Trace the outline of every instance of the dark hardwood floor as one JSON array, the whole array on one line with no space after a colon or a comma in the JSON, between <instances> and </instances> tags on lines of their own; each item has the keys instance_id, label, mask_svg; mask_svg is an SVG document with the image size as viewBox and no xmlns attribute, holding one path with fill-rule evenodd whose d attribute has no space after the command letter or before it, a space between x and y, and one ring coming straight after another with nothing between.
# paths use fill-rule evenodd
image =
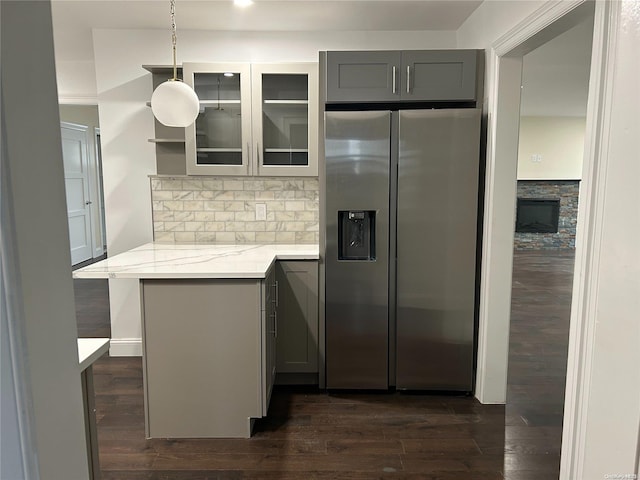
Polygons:
<instances>
[{"instance_id":1,"label":"dark hardwood floor","mask_svg":"<svg viewBox=\"0 0 640 480\"><path fill-rule=\"evenodd\" d=\"M508 420L505 430L505 477L509 480L558 480L559 469L568 340L574 259L574 252L517 252L514 258L510 336L508 383L506 414ZM512 459L516 460L521 471L510 471L509 466ZM524 473L527 469L536 473Z\"/></svg>"},{"instance_id":2,"label":"dark hardwood floor","mask_svg":"<svg viewBox=\"0 0 640 480\"><path fill-rule=\"evenodd\" d=\"M366 479L495 480L550 480L558 478L559 458L573 253L516 253L514 267L508 406L483 405L468 397L409 394L328 394L312 389L279 387L274 390L268 417L258 422L252 439L148 440L144 439L144 420L141 359L102 357L94 366L100 459L104 480L307 479ZM109 312L106 280L76 280L76 301L80 336L109 336Z\"/></svg>"}]
</instances>

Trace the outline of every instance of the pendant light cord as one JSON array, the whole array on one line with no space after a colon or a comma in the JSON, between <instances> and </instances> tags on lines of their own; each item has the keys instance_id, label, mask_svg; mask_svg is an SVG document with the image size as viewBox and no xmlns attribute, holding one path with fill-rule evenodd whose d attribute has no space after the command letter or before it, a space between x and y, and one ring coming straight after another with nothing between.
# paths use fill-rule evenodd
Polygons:
<instances>
[{"instance_id":1,"label":"pendant light cord","mask_svg":"<svg viewBox=\"0 0 640 480\"><path fill-rule=\"evenodd\" d=\"M172 44L173 66L173 80L177 82L177 56L176 49L177 37L176 33L175 10L175 0L170 0L170 14L171 18Z\"/></svg>"}]
</instances>

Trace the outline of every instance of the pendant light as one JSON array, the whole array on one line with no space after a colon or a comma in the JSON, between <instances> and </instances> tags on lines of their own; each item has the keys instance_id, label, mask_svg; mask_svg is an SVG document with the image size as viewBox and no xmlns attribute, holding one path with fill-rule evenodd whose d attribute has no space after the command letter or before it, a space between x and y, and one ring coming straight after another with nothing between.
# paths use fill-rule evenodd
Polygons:
<instances>
[{"instance_id":1,"label":"pendant light","mask_svg":"<svg viewBox=\"0 0 640 480\"><path fill-rule=\"evenodd\" d=\"M158 121L166 126L173 127L186 127L191 125L195 120L199 112L199 100L196 94L192 88L177 78L176 30L175 15L175 0L170 0L170 6L172 37L173 73L173 78L166 81L159 85L153 93L151 100L151 106L154 116Z\"/></svg>"}]
</instances>

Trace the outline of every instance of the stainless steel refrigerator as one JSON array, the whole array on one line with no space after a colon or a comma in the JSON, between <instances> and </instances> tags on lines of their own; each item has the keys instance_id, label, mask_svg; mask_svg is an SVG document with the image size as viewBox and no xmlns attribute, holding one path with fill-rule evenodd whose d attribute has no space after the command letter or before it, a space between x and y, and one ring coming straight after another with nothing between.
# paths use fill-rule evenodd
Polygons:
<instances>
[{"instance_id":1,"label":"stainless steel refrigerator","mask_svg":"<svg viewBox=\"0 0 640 480\"><path fill-rule=\"evenodd\" d=\"M386 389L393 385L399 389L471 391L473 386L479 157L480 139L480 110L472 108L449 109L360 111L325 111L326 237L325 261L326 281L326 383L328 389Z\"/></svg>"}]
</instances>

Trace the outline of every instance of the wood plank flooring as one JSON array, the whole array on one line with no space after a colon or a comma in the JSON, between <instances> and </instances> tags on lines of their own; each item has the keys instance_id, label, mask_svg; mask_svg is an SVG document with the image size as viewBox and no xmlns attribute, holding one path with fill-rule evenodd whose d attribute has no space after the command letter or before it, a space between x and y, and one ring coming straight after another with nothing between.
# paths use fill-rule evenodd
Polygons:
<instances>
[{"instance_id":1,"label":"wood plank flooring","mask_svg":"<svg viewBox=\"0 0 640 480\"><path fill-rule=\"evenodd\" d=\"M508 382L505 435L505 478L512 480L558 480L559 470L568 339L574 259L574 252L535 252L515 252L513 274ZM512 462L518 462L517 469L513 468Z\"/></svg>"},{"instance_id":2,"label":"wood plank flooring","mask_svg":"<svg viewBox=\"0 0 640 480\"><path fill-rule=\"evenodd\" d=\"M515 257L508 401L507 406L483 405L468 397L409 394L327 394L311 388L278 388L274 390L268 417L259 421L252 439L145 440L144 423L141 359L102 357L94 366L100 459L104 480L147 480L326 479L495 480L550 480L558 477L565 367L573 255L562 253L516 253ZM74 280L80 336L109 336L108 288L103 280Z\"/></svg>"}]
</instances>

